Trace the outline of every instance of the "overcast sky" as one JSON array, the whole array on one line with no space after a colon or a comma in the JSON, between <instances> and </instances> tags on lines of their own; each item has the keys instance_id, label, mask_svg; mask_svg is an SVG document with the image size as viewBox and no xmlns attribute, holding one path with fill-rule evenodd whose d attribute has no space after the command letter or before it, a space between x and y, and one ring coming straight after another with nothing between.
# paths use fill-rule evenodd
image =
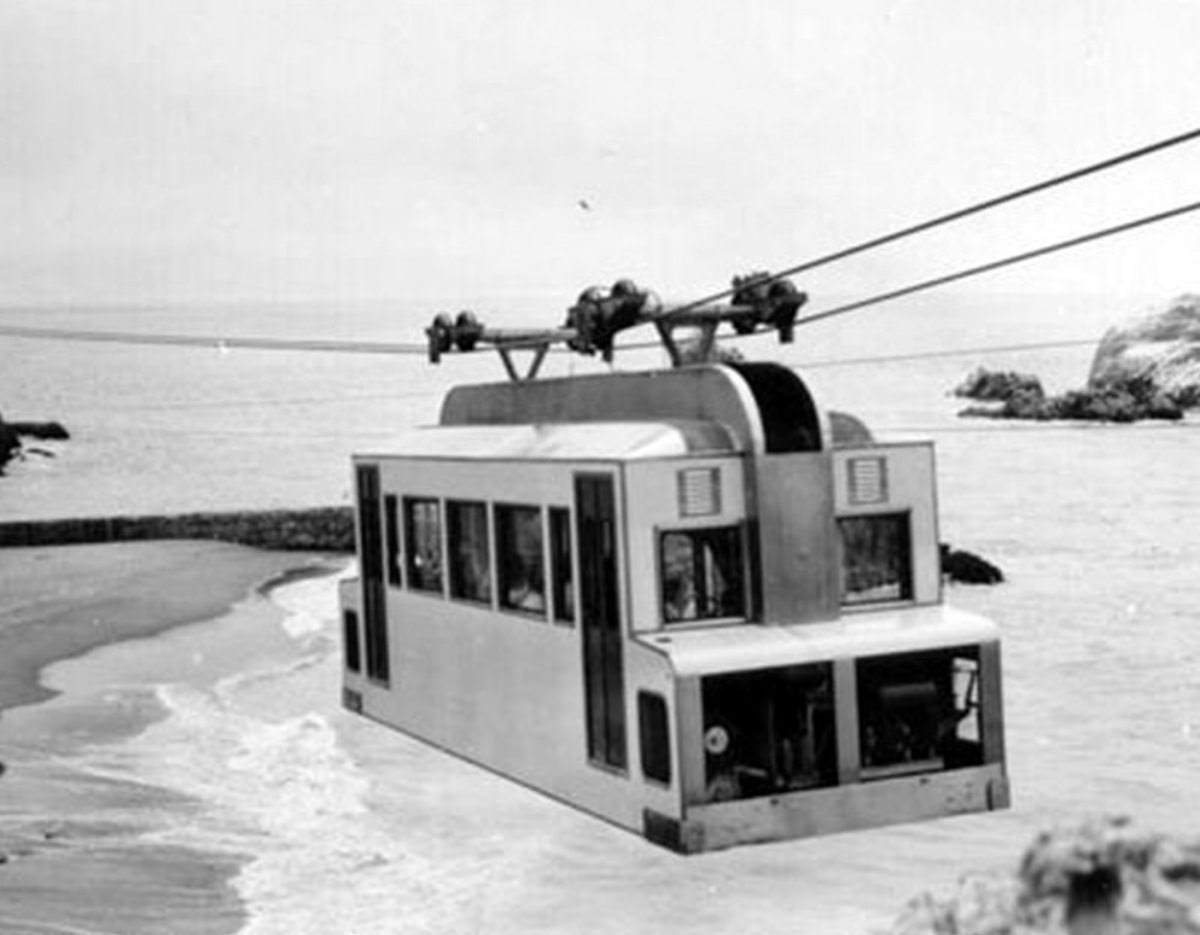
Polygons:
<instances>
[{"instance_id":1,"label":"overcast sky","mask_svg":"<svg viewBox=\"0 0 1200 935\"><path fill-rule=\"evenodd\" d=\"M582 286L628 274L680 298L719 289L736 271L780 267L1200 125L1200 4L1189 0L854 0L850 2L579 0L0 0L0 303L199 302L236 299L334 299L576 293ZM815 292L863 295L1200 198L1199 143L927 237L810 275L803 285ZM1171 294L1200 288L1200 215L978 280L971 287L996 291L1101 290Z\"/></svg>"}]
</instances>

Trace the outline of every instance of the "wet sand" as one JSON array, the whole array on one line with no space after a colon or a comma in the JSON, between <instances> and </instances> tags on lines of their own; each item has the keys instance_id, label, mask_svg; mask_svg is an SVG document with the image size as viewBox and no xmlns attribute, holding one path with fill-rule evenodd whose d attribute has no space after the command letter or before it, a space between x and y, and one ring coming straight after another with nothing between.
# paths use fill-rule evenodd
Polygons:
<instances>
[{"instance_id":1,"label":"wet sand","mask_svg":"<svg viewBox=\"0 0 1200 935\"><path fill-rule=\"evenodd\" d=\"M136 732L160 715L151 701L92 706L90 697L73 709L68 695L45 705L56 693L38 681L45 666L118 641L148 637L185 624L217 619L249 594L320 563L320 558L293 553L275 553L215 542L142 542L107 545L0 550L0 760L6 765L0 780L0 931L15 933L78 933L220 935L237 932L247 920L243 905L230 883L245 861L236 855L203 852L146 839L164 816L187 815L188 803L177 793L81 771L62 751ZM28 723L43 725L31 734Z\"/></svg>"}]
</instances>

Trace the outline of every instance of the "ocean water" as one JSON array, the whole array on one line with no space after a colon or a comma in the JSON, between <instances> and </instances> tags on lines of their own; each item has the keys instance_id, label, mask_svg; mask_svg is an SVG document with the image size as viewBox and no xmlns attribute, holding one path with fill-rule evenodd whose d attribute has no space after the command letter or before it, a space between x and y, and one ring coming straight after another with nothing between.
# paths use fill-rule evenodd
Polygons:
<instances>
[{"instance_id":1,"label":"ocean water","mask_svg":"<svg viewBox=\"0 0 1200 935\"><path fill-rule=\"evenodd\" d=\"M299 581L271 592L270 607L242 607L228 620L176 632L190 649L121 645L51 668L46 679L104 704L145 706L144 730L89 749L46 743L47 762L158 792L146 844L228 855L239 867L231 882L250 912L249 933L502 932L868 932L884 928L911 895L951 887L962 872L1011 868L1039 828L1101 814L1127 814L1147 828L1200 834L1200 486L1195 482L1200 422L1122 426L1033 425L962 420L948 391L976 364L1035 372L1054 390L1082 384L1091 356L1086 346L834 366L835 359L1097 336L1131 308L1090 298L966 298L801 330L790 348L755 338L746 355L797 364L823 405L860 414L882 439L930 438L936 443L942 539L983 554L1003 568L1009 580L997 588L950 587L947 600L998 620L1004 641L1005 703L1013 808L1006 812L740 849L685 859L339 709L335 575ZM58 418L77 433L52 457L30 457L0 481L0 518L348 502L350 451L385 444L395 430L434 419L444 387L466 380L500 378L499 364L487 357L454 358L433 369L418 358L71 345L0 338L0 411L14 418ZM154 323L161 331L419 340L418 316L359 309L327 321L318 308L242 314L201 310ZM148 312L68 311L38 321L68 327L149 328ZM273 634L242 660L219 657L249 618ZM215 660L202 669L165 667L162 654ZM631 367L658 363L657 351L629 355ZM558 372L596 365L555 357ZM39 754L36 730L22 735L30 758ZM33 313L8 312L0 320L29 321Z\"/></svg>"}]
</instances>

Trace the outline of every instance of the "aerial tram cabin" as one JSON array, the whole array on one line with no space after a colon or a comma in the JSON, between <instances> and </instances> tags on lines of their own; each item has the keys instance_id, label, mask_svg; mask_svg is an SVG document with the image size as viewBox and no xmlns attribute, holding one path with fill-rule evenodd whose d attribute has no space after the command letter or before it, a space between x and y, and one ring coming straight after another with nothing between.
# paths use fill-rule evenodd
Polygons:
<instances>
[{"instance_id":1,"label":"aerial tram cabin","mask_svg":"<svg viewBox=\"0 0 1200 935\"><path fill-rule=\"evenodd\" d=\"M1007 807L999 637L994 623L943 604L931 444L836 444L827 419L795 372L772 363L705 364L663 370L461 386L447 395L438 425L409 432L386 449L354 456L360 575L341 584L345 650L344 703L355 711L684 853ZM468 332L503 349L532 346L526 334L510 339L461 320L430 329L435 355ZM575 320L568 340L589 339L607 355L611 336ZM669 327L659 327L673 359L680 357Z\"/></svg>"}]
</instances>

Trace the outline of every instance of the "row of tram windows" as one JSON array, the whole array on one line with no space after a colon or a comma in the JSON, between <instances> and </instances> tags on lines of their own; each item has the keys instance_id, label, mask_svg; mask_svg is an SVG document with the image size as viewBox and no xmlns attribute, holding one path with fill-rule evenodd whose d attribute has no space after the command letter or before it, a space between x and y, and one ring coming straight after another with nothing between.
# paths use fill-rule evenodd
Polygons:
<instances>
[{"instance_id":1,"label":"row of tram windows","mask_svg":"<svg viewBox=\"0 0 1200 935\"><path fill-rule=\"evenodd\" d=\"M662 619L669 624L746 618L746 578L742 526L725 526L708 528L662 531L659 535L659 572L662 585ZM911 519L908 513L887 513L840 517L837 521L841 552L842 604L851 606L911 601L914 595Z\"/></svg>"},{"instance_id":2,"label":"row of tram windows","mask_svg":"<svg viewBox=\"0 0 1200 935\"><path fill-rule=\"evenodd\" d=\"M836 785L840 782L836 706L848 703L836 697L830 662L708 676L702 680L703 740L705 763L705 802L731 801ZM856 660L857 778L868 781L982 765L983 753L979 647L969 646L865 658Z\"/></svg>"},{"instance_id":3,"label":"row of tram windows","mask_svg":"<svg viewBox=\"0 0 1200 935\"><path fill-rule=\"evenodd\" d=\"M570 510L565 507L497 503L388 495L384 499L387 578L390 585L471 602L549 619L569 626L574 624L575 610Z\"/></svg>"}]
</instances>

